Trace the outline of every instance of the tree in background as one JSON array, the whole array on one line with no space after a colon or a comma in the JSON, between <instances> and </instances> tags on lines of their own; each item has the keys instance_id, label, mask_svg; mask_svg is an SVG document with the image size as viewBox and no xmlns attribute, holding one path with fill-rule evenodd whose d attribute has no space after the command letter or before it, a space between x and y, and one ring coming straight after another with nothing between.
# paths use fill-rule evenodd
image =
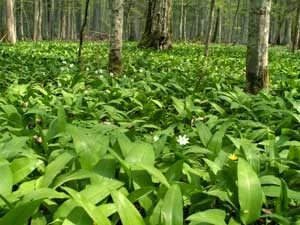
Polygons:
<instances>
[{"instance_id":1,"label":"tree in background","mask_svg":"<svg viewBox=\"0 0 300 225\"><path fill-rule=\"evenodd\" d=\"M8 42L14 45L15 43L16 45L16 28L15 24L14 9L14 1L12 0L7 0L7 38L6 38Z\"/></svg>"},{"instance_id":2,"label":"tree in background","mask_svg":"<svg viewBox=\"0 0 300 225\"><path fill-rule=\"evenodd\" d=\"M213 22L214 12L215 4L215 0L211 0L210 5L210 9L208 25L207 34L206 33L205 47L204 56L208 56L209 50L209 44L211 39L212 33Z\"/></svg>"},{"instance_id":3,"label":"tree in background","mask_svg":"<svg viewBox=\"0 0 300 225\"><path fill-rule=\"evenodd\" d=\"M269 32L270 18L271 4L271 0L254 0L250 2L249 18L249 22L248 41L246 63L246 91L253 94L257 94L262 88L267 88L269 83L268 60L268 48Z\"/></svg>"},{"instance_id":4,"label":"tree in background","mask_svg":"<svg viewBox=\"0 0 300 225\"><path fill-rule=\"evenodd\" d=\"M298 3L296 16L294 32L294 36L292 44L292 52L295 53L298 48L299 44L300 32L300 0L298 0Z\"/></svg>"},{"instance_id":5,"label":"tree in background","mask_svg":"<svg viewBox=\"0 0 300 225\"><path fill-rule=\"evenodd\" d=\"M124 11L123 6L123 0L112 0L111 5L111 28L110 47L109 60L108 67L109 71L115 74L120 74L122 71L122 46L123 24Z\"/></svg>"},{"instance_id":6,"label":"tree in background","mask_svg":"<svg viewBox=\"0 0 300 225\"><path fill-rule=\"evenodd\" d=\"M138 46L149 48L161 49L168 49L172 47L172 29L171 31L172 23L172 0L148 0L148 8L145 29L142 38Z\"/></svg>"}]
</instances>

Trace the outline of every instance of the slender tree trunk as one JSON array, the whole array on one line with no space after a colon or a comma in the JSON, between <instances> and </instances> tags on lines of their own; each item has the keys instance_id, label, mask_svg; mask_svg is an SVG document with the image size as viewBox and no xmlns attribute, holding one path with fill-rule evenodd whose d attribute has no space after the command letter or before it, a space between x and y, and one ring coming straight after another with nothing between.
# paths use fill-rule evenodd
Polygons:
<instances>
[{"instance_id":1,"label":"slender tree trunk","mask_svg":"<svg viewBox=\"0 0 300 225\"><path fill-rule=\"evenodd\" d=\"M183 28L184 24L183 26L184 14L184 0L181 0L181 4L180 17L179 32L179 36L180 38L178 39L183 40Z\"/></svg>"},{"instance_id":2,"label":"slender tree trunk","mask_svg":"<svg viewBox=\"0 0 300 225\"><path fill-rule=\"evenodd\" d=\"M294 36L292 46L292 52L295 53L298 48L299 44L300 34L300 0L298 0L298 4L297 8L296 19L294 29Z\"/></svg>"},{"instance_id":3,"label":"slender tree trunk","mask_svg":"<svg viewBox=\"0 0 300 225\"><path fill-rule=\"evenodd\" d=\"M7 0L7 41L12 44L15 45L16 43L16 28L15 24L14 9L14 1L12 0Z\"/></svg>"},{"instance_id":4,"label":"slender tree trunk","mask_svg":"<svg viewBox=\"0 0 300 225\"><path fill-rule=\"evenodd\" d=\"M82 56L83 41L84 37L84 32L87 22L88 14L89 4L90 0L86 0L84 15L83 21L80 32L80 40L79 44L78 59L78 63L79 63L81 68L83 67Z\"/></svg>"},{"instance_id":5,"label":"slender tree trunk","mask_svg":"<svg viewBox=\"0 0 300 225\"><path fill-rule=\"evenodd\" d=\"M38 16L39 14L38 21L38 30L37 39L38 41L42 40L42 26L43 10L43 1L41 0L37 1L39 2L39 9L38 9L39 11Z\"/></svg>"},{"instance_id":6,"label":"slender tree trunk","mask_svg":"<svg viewBox=\"0 0 300 225\"><path fill-rule=\"evenodd\" d=\"M67 18L66 12L67 0L64 0L63 4L61 5L63 5L62 14L61 30L61 37L64 41L66 39L67 23L66 19L67 20L66 16Z\"/></svg>"},{"instance_id":7,"label":"slender tree trunk","mask_svg":"<svg viewBox=\"0 0 300 225\"><path fill-rule=\"evenodd\" d=\"M237 6L233 20L233 24L232 24L230 40L231 43L236 41L237 40L233 41L233 37L236 23L238 13L240 6L240 0L238 0L238 2Z\"/></svg>"},{"instance_id":8,"label":"slender tree trunk","mask_svg":"<svg viewBox=\"0 0 300 225\"><path fill-rule=\"evenodd\" d=\"M54 20L55 16L55 0L51 0L51 4L50 19L50 36L51 40L53 40L55 35L55 24L54 22L55 18Z\"/></svg>"},{"instance_id":9,"label":"slender tree trunk","mask_svg":"<svg viewBox=\"0 0 300 225\"><path fill-rule=\"evenodd\" d=\"M39 1L37 0L34 3L34 27L33 36L33 40L36 41L38 40L38 32L39 16Z\"/></svg>"},{"instance_id":10,"label":"slender tree trunk","mask_svg":"<svg viewBox=\"0 0 300 225\"><path fill-rule=\"evenodd\" d=\"M217 14L216 23L215 29L213 37L213 42L220 43L221 41L222 26L221 15L221 10L220 6L217 10Z\"/></svg>"},{"instance_id":11,"label":"slender tree trunk","mask_svg":"<svg viewBox=\"0 0 300 225\"><path fill-rule=\"evenodd\" d=\"M146 21L145 31L139 44L139 46L148 48L163 49L168 49L172 47L172 34L171 30L172 22L172 0L148 0L148 11Z\"/></svg>"},{"instance_id":12,"label":"slender tree trunk","mask_svg":"<svg viewBox=\"0 0 300 225\"><path fill-rule=\"evenodd\" d=\"M250 3L249 20L248 45L247 47L246 70L246 91L253 94L257 94L262 88L267 88L269 83L268 60L268 48L269 32L270 18L271 4L271 0L254 0Z\"/></svg>"},{"instance_id":13,"label":"slender tree trunk","mask_svg":"<svg viewBox=\"0 0 300 225\"><path fill-rule=\"evenodd\" d=\"M112 0L111 17L111 23L112 21L111 27L110 48L108 67L109 71L113 73L114 74L120 74L122 71L122 45L123 25L124 9L123 4L123 0Z\"/></svg>"},{"instance_id":14,"label":"slender tree trunk","mask_svg":"<svg viewBox=\"0 0 300 225\"><path fill-rule=\"evenodd\" d=\"M24 22L23 15L24 5L24 1L22 0L20 0L20 13L19 11L20 15L20 40L24 40Z\"/></svg>"},{"instance_id":15,"label":"slender tree trunk","mask_svg":"<svg viewBox=\"0 0 300 225\"><path fill-rule=\"evenodd\" d=\"M208 24L208 28L206 36L205 47L204 56L208 56L209 52L209 45L212 33L213 21L214 14L215 0L211 0L210 9L209 19Z\"/></svg>"}]
</instances>

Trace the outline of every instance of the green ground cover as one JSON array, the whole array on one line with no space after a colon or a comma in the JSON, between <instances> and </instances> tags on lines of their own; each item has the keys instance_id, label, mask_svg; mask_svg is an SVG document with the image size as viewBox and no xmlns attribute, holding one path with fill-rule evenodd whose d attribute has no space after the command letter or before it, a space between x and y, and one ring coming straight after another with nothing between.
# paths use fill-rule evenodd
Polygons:
<instances>
[{"instance_id":1,"label":"green ground cover","mask_svg":"<svg viewBox=\"0 0 300 225\"><path fill-rule=\"evenodd\" d=\"M175 45L171 51L160 52L138 49L135 43L124 43L124 72L122 76L114 78L106 71L108 45L96 43L85 44L84 52L84 67L81 72L76 62L78 44L66 43L19 43L15 47L0 45L0 225L89 225L98 224L149 225L256 224L300 224L300 53L293 55L283 48L271 48L270 55L271 88L269 92L262 92L254 97L243 92L245 67L245 47L216 45L212 46L210 58L203 58L203 47L195 44Z\"/></svg>"}]
</instances>

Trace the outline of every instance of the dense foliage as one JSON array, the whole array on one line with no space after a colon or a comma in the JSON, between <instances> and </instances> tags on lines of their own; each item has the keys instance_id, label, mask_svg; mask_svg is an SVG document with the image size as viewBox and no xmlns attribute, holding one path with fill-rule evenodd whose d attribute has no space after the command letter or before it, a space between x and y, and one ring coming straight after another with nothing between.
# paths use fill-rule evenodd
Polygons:
<instances>
[{"instance_id":1,"label":"dense foliage","mask_svg":"<svg viewBox=\"0 0 300 225\"><path fill-rule=\"evenodd\" d=\"M271 91L252 96L243 92L245 63L245 48L238 46L213 46L209 58L203 58L203 48L197 44L175 45L173 50L162 52L137 49L135 44L127 43L124 47L124 75L119 77L113 77L106 70L108 46L104 44L87 44L84 51L85 67L80 69L76 63L77 44L65 43L20 43L14 47L2 45L0 51L0 178L0 225L47 225L106 225L113 224L134 225L227 224L300 224L300 70L299 55L290 54L287 50L279 48L270 50L270 71L272 79Z\"/></svg>"}]
</instances>

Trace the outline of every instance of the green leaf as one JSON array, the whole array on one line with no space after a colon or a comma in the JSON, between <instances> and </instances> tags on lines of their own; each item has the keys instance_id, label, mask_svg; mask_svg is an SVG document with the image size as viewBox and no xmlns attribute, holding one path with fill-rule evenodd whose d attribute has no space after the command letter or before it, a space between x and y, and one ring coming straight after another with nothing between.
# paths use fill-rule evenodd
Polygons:
<instances>
[{"instance_id":1,"label":"green leaf","mask_svg":"<svg viewBox=\"0 0 300 225\"><path fill-rule=\"evenodd\" d=\"M279 198L277 199L276 208L276 213L280 215L285 215L288 211L289 207L288 206L289 201L288 196L288 189L287 185L283 179L281 179L280 194Z\"/></svg>"},{"instance_id":2,"label":"green leaf","mask_svg":"<svg viewBox=\"0 0 300 225\"><path fill-rule=\"evenodd\" d=\"M212 134L210 130L204 123L199 121L199 122L196 123L196 126L197 132L199 136L201 141L205 147L208 147L208 144L211 138L212 138Z\"/></svg>"},{"instance_id":3,"label":"green leaf","mask_svg":"<svg viewBox=\"0 0 300 225\"><path fill-rule=\"evenodd\" d=\"M238 195L240 207L240 215L241 221L245 224L249 224L257 220L260 215L261 210L262 206L263 196L260 181L257 175L253 169L243 158L239 158L238 165Z\"/></svg>"},{"instance_id":4,"label":"green leaf","mask_svg":"<svg viewBox=\"0 0 300 225\"><path fill-rule=\"evenodd\" d=\"M138 225L145 225L145 223L142 217L134 206L121 192L117 191L112 191L111 195L115 204L119 215L122 222L122 225L133 225L131 224Z\"/></svg>"},{"instance_id":5,"label":"green leaf","mask_svg":"<svg viewBox=\"0 0 300 225\"><path fill-rule=\"evenodd\" d=\"M45 137L45 139L47 142L56 137L62 133L65 132L66 128L67 125L65 112L62 104L60 103L59 102L57 109L57 118L51 121L48 131Z\"/></svg>"},{"instance_id":6,"label":"green leaf","mask_svg":"<svg viewBox=\"0 0 300 225\"><path fill-rule=\"evenodd\" d=\"M2 178L0 184L0 195L3 195L10 194L12 190L13 182L13 175L9 165L9 162L3 159L0 159L0 177Z\"/></svg>"},{"instance_id":7,"label":"green leaf","mask_svg":"<svg viewBox=\"0 0 300 225\"><path fill-rule=\"evenodd\" d=\"M37 201L28 202L22 205L20 205L12 209L0 219L0 225L22 225L27 224L28 220L35 212L39 206L41 204L42 200L35 200Z\"/></svg>"},{"instance_id":8,"label":"green leaf","mask_svg":"<svg viewBox=\"0 0 300 225\"><path fill-rule=\"evenodd\" d=\"M87 170L91 170L102 157L106 154L108 147L109 140L107 136L101 134L95 133L88 129L84 129L79 127L72 126L68 126L68 131L72 136L76 152L79 157L79 160L82 168Z\"/></svg>"},{"instance_id":9,"label":"green leaf","mask_svg":"<svg viewBox=\"0 0 300 225\"><path fill-rule=\"evenodd\" d=\"M162 219L164 225L182 225L183 223L183 200L182 196L181 191L178 185L174 184L168 190L165 195L161 209L161 213Z\"/></svg>"},{"instance_id":10,"label":"green leaf","mask_svg":"<svg viewBox=\"0 0 300 225\"><path fill-rule=\"evenodd\" d=\"M53 181L56 176L65 168L66 164L72 160L74 156L71 154L67 152L65 152L61 155L60 155L46 167L44 176L43 176L40 187L48 187Z\"/></svg>"},{"instance_id":11,"label":"green leaf","mask_svg":"<svg viewBox=\"0 0 300 225\"><path fill-rule=\"evenodd\" d=\"M70 188L66 187L62 187L65 191L69 193L72 198L74 199L77 204L83 208L90 217L94 220L97 225L111 225L110 221L108 219L102 211L89 201L80 193L77 192Z\"/></svg>"},{"instance_id":12,"label":"green leaf","mask_svg":"<svg viewBox=\"0 0 300 225\"><path fill-rule=\"evenodd\" d=\"M214 225L226 225L225 221L226 213L224 210L216 209L210 209L205 211L196 213L189 216L187 219L193 222L200 223L206 223Z\"/></svg>"},{"instance_id":13,"label":"green leaf","mask_svg":"<svg viewBox=\"0 0 300 225\"><path fill-rule=\"evenodd\" d=\"M23 121L22 117L19 113L15 106L11 105L1 105L2 110L5 112L7 121L13 126L15 127L22 128L23 126Z\"/></svg>"},{"instance_id":14,"label":"green leaf","mask_svg":"<svg viewBox=\"0 0 300 225\"><path fill-rule=\"evenodd\" d=\"M18 183L24 179L32 172L38 167L44 163L41 160L33 158L18 158L14 160L13 160L10 166L11 170L13 174L13 184L17 184Z\"/></svg>"},{"instance_id":15,"label":"green leaf","mask_svg":"<svg viewBox=\"0 0 300 225\"><path fill-rule=\"evenodd\" d=\"M153 166L139 164L140 167L146 170L149 174L155 178L162 184L169 188L170 186L170 185L166 178L162 173L161 171L157 169Z\"/></svg>"},{"instance_id":16,"label":"green leaf","mask_svg":"<svg viewBox=\"0 0 300 225\"><path fill-rule=\"evenodd\" d=\"M0 143L0 157L7 159L10 159L16 156L22 152L23 150L24 152L24 148L26 145L27 140L28 142L28 137L22 137L12 136L12 138L7 141L5 141L2 143Z\"/></svg>"},{"instance_id":17,"label":"green leaf","mask_svg":"<svg viewBox=\"0 0 300 225\"><path fill-rule=\"evenodd\" d=\"M141 164L146 165L150 165L150 166L154 165L155 155L154 156L154 151L152 145L144 142L134 142L136 143L132 143L132 148L128 153L125 159L125 160L128 164L129 165Z\"/></svg>"},{"instance_id":18,"label":"green leaf","mask_svg":"<svg viewBox=\"0 0 300 225\"><path fill-rule=\"evenodd\" d=\"M171 98L173 101L174 105L173 105L178 113L178 116L185 116L186 114L184 101L177 98L173 96L171 96Z\"/></svg>"}]
</instances>

